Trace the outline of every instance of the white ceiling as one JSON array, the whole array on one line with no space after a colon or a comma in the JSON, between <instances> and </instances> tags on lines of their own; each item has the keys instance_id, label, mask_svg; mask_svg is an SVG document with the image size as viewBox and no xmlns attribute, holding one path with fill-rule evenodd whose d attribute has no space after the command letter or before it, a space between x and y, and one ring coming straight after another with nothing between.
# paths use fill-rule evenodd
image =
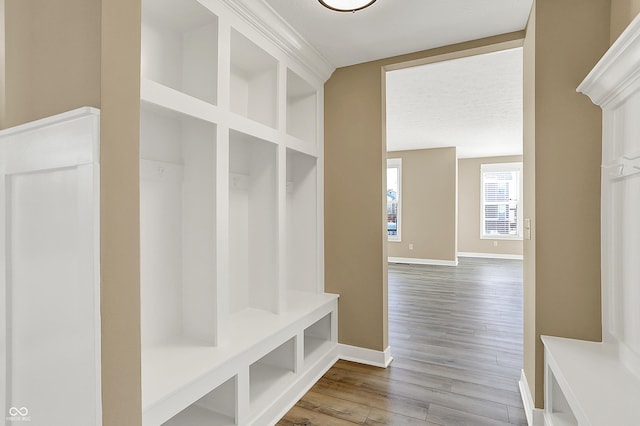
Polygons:
<instances>
[{"instance_id":1,"label":"white ceiling","mask_svg":"<svg viewBox=\"0 0 640 426\"><path fill-rule=\"evenodd\" d=\"M522 48L513 49L387 72L386 82L387 94L387 151L436 148L456 146L458 158L484 157L522 154Z\"/></svg>"},{"instance_id":2,"label":"white ceiling","mask_svg":"<svg viewBox=\"0 0 640 426\"><path fill-rule=\"evenodd\" d=\"M520 30L524 30L533 0L378 0L370 7L355 13L332 11L324 7L316 0L264 0L334 66L340 67L398 55Z\"/></svg>"},{"instance_id":3,"label":"white ceiling","mask_svg":"<svg viewBox=\"0 0 640 426\"><path fill-rule=\"evenodd\" d=\"M517 50L394 71L388 77L388 146L390 150L427 148L439 146L458 146L458 157L471 157L520 154L522 144L522 66L521 51ZM336 67L341 67L515 31L524 30L533 0L378 0L369 8L353 13L336 12L325 8L316 0L263 0L281 16L324 57Z\"/></svg>"}]
</instances>

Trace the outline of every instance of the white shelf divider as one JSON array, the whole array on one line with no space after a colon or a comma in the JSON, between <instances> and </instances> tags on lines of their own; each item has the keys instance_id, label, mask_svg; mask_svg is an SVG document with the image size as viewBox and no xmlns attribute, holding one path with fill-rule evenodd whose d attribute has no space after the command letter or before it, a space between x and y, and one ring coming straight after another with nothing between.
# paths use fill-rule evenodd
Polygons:
<instances>
[{"instance_id":1,"label":"white shelf divider","mask_svg":"<svg viewBox=\"0 0 640 426\"><path fill-rule=\"evenodd\" d=\"M141 82L141 100L146 103L170 110L195 118L213 123L217 123L221 121L221 112L218 107L194 97L151 80L143 79Z\"/></svg>"}]
</instances>

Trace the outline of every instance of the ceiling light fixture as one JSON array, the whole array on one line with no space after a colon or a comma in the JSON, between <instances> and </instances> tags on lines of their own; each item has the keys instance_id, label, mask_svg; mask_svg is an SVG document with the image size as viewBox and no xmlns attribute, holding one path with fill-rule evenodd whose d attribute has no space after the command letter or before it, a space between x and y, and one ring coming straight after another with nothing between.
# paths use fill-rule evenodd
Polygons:
<instances>
[{"instance_id":1,"label":"ceiling light fixture","mask_svg":"<svg viewBox=\"0 0 640 426\"><path fill-rule=\"evenodd\" d=\"M355 12L363 9L373 4L377 0L318 0L322 5L332 10L342 12Z\"/></svg>"}]
</instances>

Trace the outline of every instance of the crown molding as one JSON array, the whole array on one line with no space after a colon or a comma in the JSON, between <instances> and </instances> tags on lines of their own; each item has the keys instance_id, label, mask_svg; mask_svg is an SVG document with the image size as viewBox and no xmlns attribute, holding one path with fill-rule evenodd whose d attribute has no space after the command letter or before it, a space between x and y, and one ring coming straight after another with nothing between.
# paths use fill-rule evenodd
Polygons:
<instances>
[{"instance_id":1,"label":"crown molding","mask_svg":"<svg viewBox=\"0 0 640 426\"><path fill-rule=\"evenodd\" d=\"M306 69L322 83L326 82L336 68L328 61L291 26L263 0L223 0L221 1L254 29L271 41L295 62Z\"/></svg>"},{"instance_id":2,"label":"crown molding","mask_svg":"<svg viewBox=\"0 0 640 426\"><path fill-rule=\"evenodd\" d=\"M612 45L576 90L589 96L593 103L603 108L617 104L640 87L640 15L638 15Z\"/></svg>"}]
</instances>

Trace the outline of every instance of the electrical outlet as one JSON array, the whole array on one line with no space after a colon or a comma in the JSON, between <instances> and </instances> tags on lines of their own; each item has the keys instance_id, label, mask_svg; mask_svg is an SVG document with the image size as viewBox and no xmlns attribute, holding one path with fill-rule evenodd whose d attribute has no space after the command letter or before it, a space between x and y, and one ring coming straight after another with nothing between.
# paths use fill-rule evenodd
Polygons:
<instances>
[{"instance_id":1,"label":"electrical outlet","mask_svg":"<svg viewBox=\"0 0 640 426\"><path fill-rule=\"evenodd\" d=\"M497 247L498 245L498 241L493 241L493 247Z\"/></svg>"},{"instance_id":2,"label":"electrical outlet","mask_svg":"<svg viewBox=\"0 0 640 426\"><path fill-rule=\"evenodd\" d=\"M414 247L413 243L410 243L409 246L409 250L413 250L414 248Z\"/></svg>"}]
</instances>

